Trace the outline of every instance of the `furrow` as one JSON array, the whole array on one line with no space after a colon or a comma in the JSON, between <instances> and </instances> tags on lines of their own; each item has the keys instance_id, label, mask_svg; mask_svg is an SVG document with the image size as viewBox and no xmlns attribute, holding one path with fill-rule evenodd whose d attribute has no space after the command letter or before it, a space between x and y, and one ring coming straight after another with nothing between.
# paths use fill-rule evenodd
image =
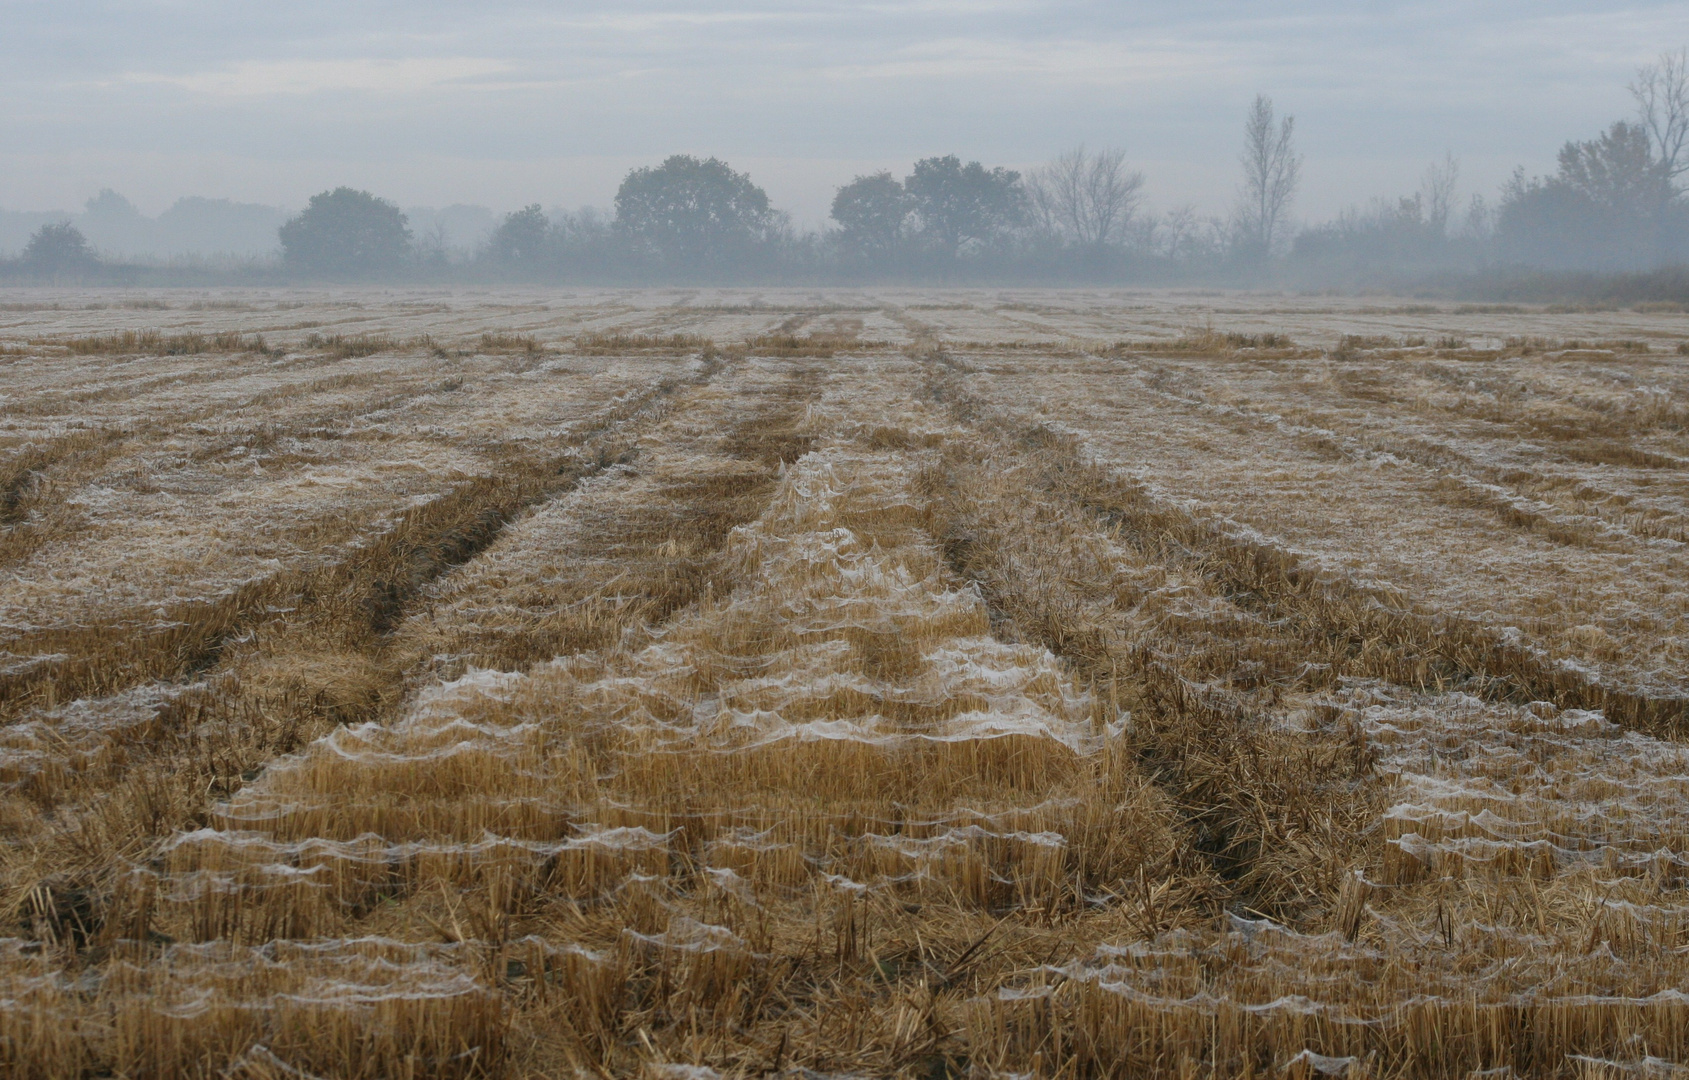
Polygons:
<instances>
[{"instance_id":1,"label":"furrow","mask_svg":"<svg viewBox=\"0 0 1689 1080\"><path fill-rule=\"evenodd\" d=\"M519 463L521 468L473 482L404 516L395 528L340 563L280 578L194 627L197 649L160 650L168 668L157 675L195 678L189 683L133 680L129 687L41 711L31 720L5 730L5 815L11 841L3 865L7 910L23 914L27 895L38 891L93 898L108 896L126 858L144 854L152 838L202 816L207 800L236 789L273 757L287 753L331 726L371 719L395 701L403 686L404 664L392 647L392 632L427 584L483 551L522 509L560 496L586 476L630 455L640 429L662 418L686 389L714 375L710 366L684 383L664 382L621 403L579 436L569 454ZM77 914L86 933L111 913Z\"/></svg>"}]
</instances>

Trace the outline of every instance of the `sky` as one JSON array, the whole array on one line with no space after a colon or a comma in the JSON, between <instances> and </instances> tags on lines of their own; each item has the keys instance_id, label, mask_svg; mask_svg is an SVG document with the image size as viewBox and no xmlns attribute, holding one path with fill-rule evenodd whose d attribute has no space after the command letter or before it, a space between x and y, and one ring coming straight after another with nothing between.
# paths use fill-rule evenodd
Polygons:
<instances>
[{"instance_id":1,"label":"sky","mask_svg":"<svg viewBox=\"0 0 1689 1080\"><path fill-rule=\"evenodd\" d=\"M0 0L0 207L16 210L72 209L109 186L152 215L186 194L298 207L315 191L350 183L407 205L608 206L626 170L679 152L719 156L753 176L800 226L821 226L836 186L882 167L902 175L916 158L946 153L1024 169L1076 145L1120 147L1145 174L1151 207L1225 213L1234 198L1243 115L1257 92L1293 116L1305 163L1297 216L1316 221L1370 198L1408 193L1431 161L1451 152L1460 160L1463 193L1492 196L1515 166L1546 173L1565 139L1590 137L1632 109L1626 86L1637 66L1689 42L1689 2L1580 4L1553 0L1387 3L1363 0L1301 2L941 0L909 2L465 2Z\"/></svg>"}]
</instances>

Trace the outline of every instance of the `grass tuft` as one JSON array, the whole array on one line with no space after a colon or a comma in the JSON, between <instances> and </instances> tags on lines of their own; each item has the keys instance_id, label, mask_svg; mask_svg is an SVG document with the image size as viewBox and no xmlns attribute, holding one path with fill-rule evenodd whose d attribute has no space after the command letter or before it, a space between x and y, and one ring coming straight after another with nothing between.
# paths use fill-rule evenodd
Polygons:
<instances>
[{"instance_id":1,"label":"grass tuft","mask_svg":"<svg viewBox=\"0 0 1689 1080\"><path fill-rule=\"evenodd\" d=\"M30 344L62 347L75 355L135 355L180 356L214 353L253 353L268 354L270 350L261 335L247 335L237 331L167 334L153 329L53 339L33 339Z\"/></svg>"},{"instance_id":2,"label":"grass tuft","mask_svg":"<svg viewBox=\"0 0 1689 1080\"><path fill-rule=\"evenodd\" d=\"M712 349L714 344L710 339L696 335L679 333L667 335L645 335L618 333L590 333L579 336L575 343L576 351L583 355L612 355L643 352L688 352Z\"/></svg>"}]
</instances>

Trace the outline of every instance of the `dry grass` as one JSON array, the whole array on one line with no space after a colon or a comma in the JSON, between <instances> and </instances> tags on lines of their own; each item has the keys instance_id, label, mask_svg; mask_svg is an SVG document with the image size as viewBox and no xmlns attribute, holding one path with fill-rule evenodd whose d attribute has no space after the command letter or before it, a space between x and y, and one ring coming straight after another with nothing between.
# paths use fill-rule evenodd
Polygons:
<instances>
[{"instance_id":1,"label":"dry grass","mask_svg":"<svg viewBox=\"0 0 1689 1080\"><path fill-rule=\"evenodd\" d=\"M713 341L697 335L680 333L662 335L617 333L591 333L582 335L574 342L576 350L586 355L621 355L637 352L688 352L713 350Z\"/></svg>"},{"instance_id":2,"label":"dry grass","mask_svg":"<svg viewBox=\"0 0 1689 1080\"><path fill-rule=\"evenodd\" d=\"M884 350L889 344L885 342L864 341L851 334L829 333L799 335L791 332L754 335L746 340L744 348L757 355L783 357L807 357L830 358L842 351L867 350Z\"/></svg>"},{"instance_id":3,"label":"dry grass","mask_svg":"<svg viewBox=\"0 0 1689 1080\"><path fill-rule=\"evenodd\" d=\"M247 335L237 331L226 331L207 334L194 332L169 334L154 330L143 330L53 339L34 339L29 344L61 347L76 355L141 355L172 356L238 352L269 353L262 335Z\"/></svg>"},{"instance_id":4,"label":"dry grass","mask_svg":"<svg viewBox=\"0 0 1689 1080\"><path fill-rule=\"evenodd\" d=\"M518 335L504 307L455 323L448 304L323 311L369 331L299 339L282 355L106 348L28 347L0 409L0 1027L0 1072L21 1077L1110 1076L1666 1076L1689 1067L1689 868L1683 561L1689 515L1684 375L1619 327L1601 333L1488 348L1351 325L1317 349L1257 327L1095 352L1082 343L1127 339L1103 308L1060 297L987 303L626 305L570 312L590 333L527 304ZM989 339L966 353L938 347L1001 312L1074 328L1061 345ZM121 338L69 303L41 310L54 342ZM1391 307L1368 318L1453 316Z\"/></svg>"},{"instance_id":5,"label":"dry grass","mask_svg":"<svg viewBox=\"0 0 1689 1080\"><path fill-rule=\"evenodd\" d=\"M484 352L518 352L530 354L538 353L541 349L540 343L535 335L503 331L482 333L479 342L479 349Z\"/></svg>"},{"instance_id":6,"label":"dry grass","mask_svg":"<svg viewBox=\"0 0 1689 1080\"><path fill-rule=\"evenodd\" d=\"M435 351L439 347L431 335L421 335L409 338L401 338L391 334L326 335L311 333L302 342L304 349L321 350L336 359L353 359L367 357L382 353L412 350Z\"/></svg>"},{"instance_id":7,"label":"dry grass","mask_svg":"<svg viewBox=\"0 0 1689 1080\"><path fill-rule=\"evenodd\" d=\"M1168 340L1138 341L1120 341L1109 347L1108 351L1114 353L1141 352L1175 354L1222 354L1244 349L1259 350L1293 350L1298 347L1287 335L1271 332L1252 334L1234 331L1217 331L1212 326L1198 329L1186 329L1178 337Z\"/></svg>"}]
</instances>

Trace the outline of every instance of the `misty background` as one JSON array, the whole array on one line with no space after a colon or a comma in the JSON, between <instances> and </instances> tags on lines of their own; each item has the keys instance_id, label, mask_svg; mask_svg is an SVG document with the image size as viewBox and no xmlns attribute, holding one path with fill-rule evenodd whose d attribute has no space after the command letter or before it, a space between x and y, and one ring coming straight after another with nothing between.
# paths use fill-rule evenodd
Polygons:
<instances>
[{"instance_id":1,"label":"misty background","mask_svg":"<svg viewBox=\"0 0 1689 1080\"><path fill-rule=\"evenodd\" d=\"M1680 174L1659 187L1667 147L1612 125L1639 122L1636 78L1689 38L1689 9L1673 3L1295 3L1264 13L1236 3L718 3L410 4L48 3L14 0L0 45L0 252L15 264L44 226L68 223L86 243L58 267L87 274L94 265L335 276L320 248L304 260L285 249L278 230L332 191L366 192L402 211L405 247L357 271L366 276L639 280L719 277L1089 280L1256 279L1271 265L1276 279L1307 285L1508 266L1611 273L1684 263ZM622 195L639 170L660 170L677 155L747 179L768 204L709 242L734 254L713 260L627 216ZM839 218L841 190L881 174L905 189L923 166L951 159L1015 180L994 221L964 229L938 222L944 198L991 202L990 185L913 193L890 234L885 189L878 223ZM1265 236L1245 163L1246 125L1261 94L1276 128L1294 116L1285 158L1297 167ZM1130 189L1100 236L1058 199L1060 171L1104 160Z\"/></svg>"}]
</instances>

